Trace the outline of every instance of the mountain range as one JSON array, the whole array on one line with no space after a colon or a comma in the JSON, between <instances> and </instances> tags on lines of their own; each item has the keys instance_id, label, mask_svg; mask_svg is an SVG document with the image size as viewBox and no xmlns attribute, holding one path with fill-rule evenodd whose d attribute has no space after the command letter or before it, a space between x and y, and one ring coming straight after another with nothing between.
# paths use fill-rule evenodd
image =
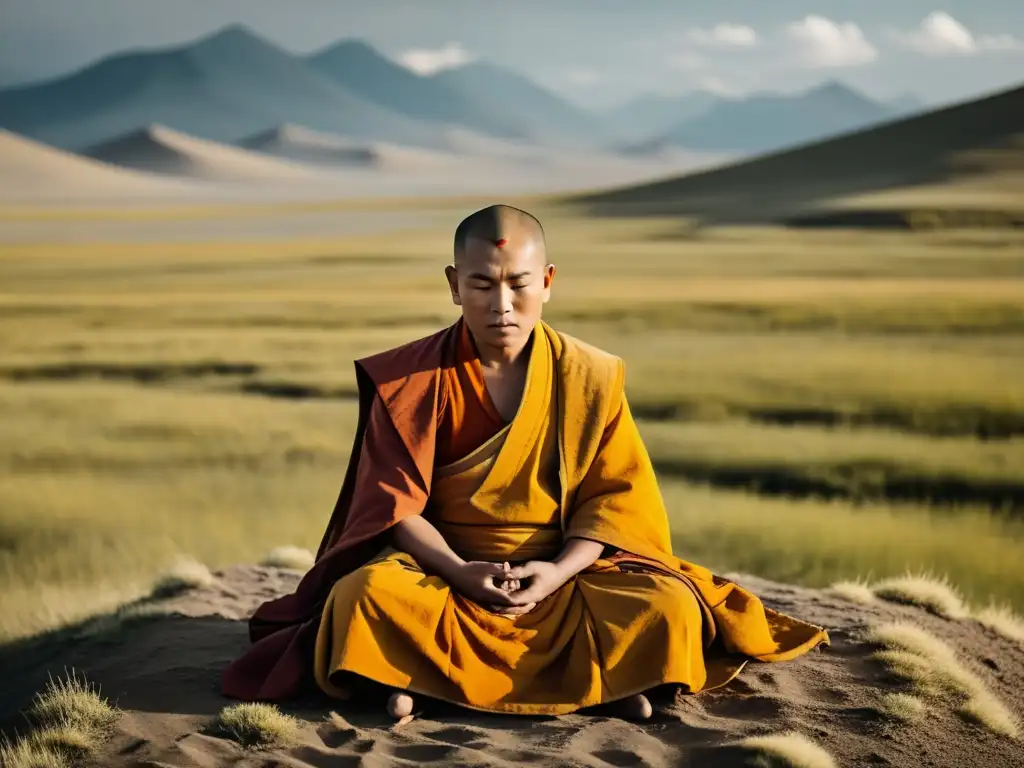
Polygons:
<instances>
[{"instance_id":1,"label":"mountain range","mask_svg":"<svg viewBox=\"0 0 1024 768\"><path fill-rule=\"evenodd\" d=\"M1002 226L991 222L1024 222L1024 86L920 114L916 114L858 131L680 176L576 196L572 201L593 213L620 216L681 216L719 223L783 221L805 225L843 225L906 226L920 212L938 219L962 216L961 221L986 222L983 226Z\"/></svg>"},{"instance_id":2,"label":"mountain range","mask_svg":"<svg viewBox=\"0 0 1024 768\"><path fill-rule=\"evenodd\" d=\"M0 127L66 150L83 151L156 125L217 142L236 143L288 125L359 140L452 150L453 136L467 135L513 143L567 148L618 149L648 142L691 149L747 153L766 151L883 122L905 113L909 102L885 103L875 101L835 81L796 95L759 94L732 100L701 92L675 98L646 96L610 112L596 113L578 106L514 71L481 61L423 76L397 64L363 41L345 40L308 56L294 55L236 24L181 47L114 54L64 77L0 90Z\"/></svg>"}]
</instances>

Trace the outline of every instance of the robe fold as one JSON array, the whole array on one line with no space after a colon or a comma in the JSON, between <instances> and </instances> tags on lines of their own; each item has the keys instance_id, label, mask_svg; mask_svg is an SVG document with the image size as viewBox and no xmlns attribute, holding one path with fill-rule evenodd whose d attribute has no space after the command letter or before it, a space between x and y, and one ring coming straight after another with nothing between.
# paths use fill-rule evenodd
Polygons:
<instances>
[{"instance_id":1,"label":"robe fold","mask_svg":"<svg viewBox=\"0 0 1024 768\"><path fill-rule=\"evenodd\" d=\"M507 425L490 402L463 322L435 335L357 363L361 410L352 459L315 563L292 594L263 604L250 621L251 649L224 672L223 693L251 700L280 700L315 686L332 696L347 697L353 675L479 710L524 714L559 714L619 699L666 683L694 693L725 684L751 659L768 662L790 660L829 640L824 629L767 609L754 594L672 554L668 518L652 466L625 399L623 361L539 323L532 336L526 381L518 412ZM401 518L424 514L463 559L519 562L556 557L569 537L588 538L606 545L602 557L522 617L499 616L452 591L437 575L425 573L410 555L390 549L388 531Z\"/></svg>"}]
</instances>

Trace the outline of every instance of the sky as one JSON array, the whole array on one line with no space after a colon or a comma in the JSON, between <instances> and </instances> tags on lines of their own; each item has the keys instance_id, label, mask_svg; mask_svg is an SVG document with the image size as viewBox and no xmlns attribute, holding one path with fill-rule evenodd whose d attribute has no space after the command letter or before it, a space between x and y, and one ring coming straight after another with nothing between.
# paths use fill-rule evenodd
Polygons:
<instances>
[{"instance_id":1,"label":"sky","mask_svg":"<svg viewBox=\"0 0 1024 768\"><path fill-rule=\"evenodd\" d=\"M55 77L115 52L184 44L229 24L240 23L292 53L307 54L342 39L361 38L391 58L423 73L482 59L515 69L577 103L603 109L643 93L679 94L698 89L738 96L759 91L795 92L826 80L840 80L878 99L912 95L929 104L945 103L1024 83L1024 0L890 0L721 0L698 2L672 0L174 0L3 0L0 12L0 84Z\"/></svg>"}]
</instances>

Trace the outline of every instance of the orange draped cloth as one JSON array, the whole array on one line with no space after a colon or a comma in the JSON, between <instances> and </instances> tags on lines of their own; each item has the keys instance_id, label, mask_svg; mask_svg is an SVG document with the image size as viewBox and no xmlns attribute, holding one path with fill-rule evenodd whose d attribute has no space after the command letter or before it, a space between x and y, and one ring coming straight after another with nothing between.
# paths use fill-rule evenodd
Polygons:
<instances>
[{"instance_id":1,"label":"orange draped cloth","mask_svg":"<svg viewBox=\"0 0 1024 768\"><path fill-rule=\"evenodd\" d=\"M451 338L454 364L440 371L436 402L436 440L429 489L426 493L392 467L401 448L383 398L370 411L356 479L395 496L395 515L424 514L461 558L499 562L555 558L569 536L591 538L607 545L604 556L522 617L499 616L452 591L439 576L424 572L409 554L386 547L368 562L336 581L327 595L317 628L312 667L317 686L331 696L347 697L352 675L479 710L523 714L559 714L612 701L665 684L676 684L693 693L726 684L752 658L770 662L793 658L828 640L824 630L766 609L754 595L672 555L667 517L649 460L621 389L621 365L609 356L586 349L566 356L566 340L540 324L533 335L524 394L515 419L506 424L490 401L469 332L463 324Z\"/></svg>"},{"instance_id":2,"label":"orange draped cloth","mask_svg":"<svg viewBox=\"0 0 1024 768\"><path fill-rule=\"evenodd\" d=\"M441 386L439 394L438 422L435 465L446 465L464 457L483 444L506 426L505 419L499 414L488 393L477 351L467 327L463 323L458 338L454 365L441 371Z\"/></svg>"}]
</instances>

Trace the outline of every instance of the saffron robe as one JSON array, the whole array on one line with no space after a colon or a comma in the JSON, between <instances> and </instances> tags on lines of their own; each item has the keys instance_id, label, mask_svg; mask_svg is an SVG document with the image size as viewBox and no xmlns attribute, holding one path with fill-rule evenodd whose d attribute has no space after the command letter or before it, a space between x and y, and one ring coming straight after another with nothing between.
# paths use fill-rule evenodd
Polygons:
<instances>
[{"instance_id":1,"label":"saffron robe","mask_svg":"<svg viewBox=\"0 0 1024 768\"><path fill-rule=\"evenodd\" d=\"M249 624L254 647L225 671L222 690L232 697L267 700L287 698L314 682L327 693L344 697L347 673L479 709L528 714L556 714L620 698L665 683L678 683L693 693L726 683L750 660L790 660L829 640L823 629L769 610L750 592L672 554L667 516L654 473L625 400L623 362L540 323L534 332L524 395L514 421L465 457L436 467L439 407L446 375L457 367L461 321L439 334L356 364L363 404L352 462L315 563L294 593L262 605ZM426 514L461 556L498 561L554 558L566 538L578 536L605 543L605 555L523 617L500 617L454 593L436 576L423 573L411 556L387 549L389 528L411 514Z\"/></svg>"}]
</instances>

